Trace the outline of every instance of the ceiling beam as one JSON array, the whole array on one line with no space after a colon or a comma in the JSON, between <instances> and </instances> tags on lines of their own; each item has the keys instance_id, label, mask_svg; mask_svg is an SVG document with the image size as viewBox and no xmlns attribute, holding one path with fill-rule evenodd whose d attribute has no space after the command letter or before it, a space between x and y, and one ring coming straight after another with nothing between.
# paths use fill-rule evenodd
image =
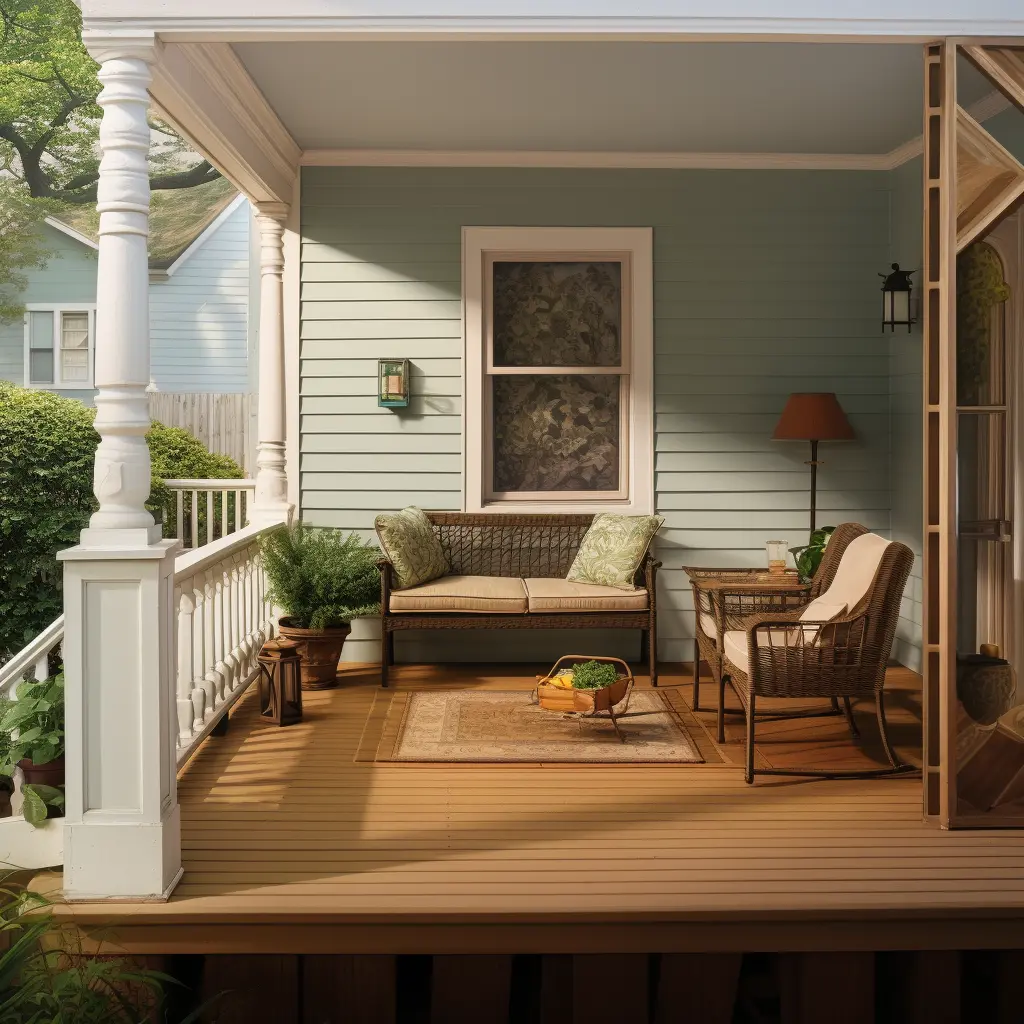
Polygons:
<instances>
[{"instance_id":1,"label":"ceiling beam","mask_svg":"<svg viewBox=\"0 0 1024 1024\"><path fill-rule=\"evenodd\" d=\"M301 154L299 148L228 43L163 44L154 70L150 93L161 114L204 156L253 202L291 202Z\"/></svg>"}]
</instances>

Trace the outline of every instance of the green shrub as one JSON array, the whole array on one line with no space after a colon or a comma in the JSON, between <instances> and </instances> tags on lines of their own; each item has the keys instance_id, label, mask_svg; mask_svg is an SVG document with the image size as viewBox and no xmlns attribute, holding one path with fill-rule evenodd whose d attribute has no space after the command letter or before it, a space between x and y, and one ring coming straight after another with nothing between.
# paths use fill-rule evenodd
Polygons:
<instances>
[{"instance_id":1,"label":"green shrub","mask_svg":"<svg viewBox=\"0 0 1024 1024\"><path fill-rule=\"evenodd\" d=\"M374 545L364 543L355 533L345 537L340 531L313 527L297 522L289 526L283 526L266 535L261 542L261 551L271 597L293 621L296 627L320 630L350 622L355 616L376 614L379 610L380 574L375 564L380 552Z\"/></svg>"},{"instance_id":2,"label":"green shrub","mask_svg":"<svg viewBox=\"0 0 1024 1024\"><path fill-rule=\"evenodd\" d=\"M80 533L96 506L92 490L93 460L99 439L93 427L94 411L76 400L0 382L0 664L14 654L62 612L62 575L56 552L77 543ZM241 469L229 458L208 453L201 443L186 431L154 424L149 434L154 478L149 508L165 519L165 531L174 529L173 497L162 484L162 478L212 478L241 477Z\"/></svg>"}]
</instances>

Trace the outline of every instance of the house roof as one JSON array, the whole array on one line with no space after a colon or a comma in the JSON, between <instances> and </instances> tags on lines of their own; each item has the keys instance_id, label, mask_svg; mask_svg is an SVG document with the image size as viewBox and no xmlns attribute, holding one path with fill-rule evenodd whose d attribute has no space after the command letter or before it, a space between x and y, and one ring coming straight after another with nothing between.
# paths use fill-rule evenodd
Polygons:
<instances>
[{"instance_id":1,"label":"house roof","mask_svg":"<svg viewBox=\"0 0 1024 1024\"><path fill-rule=\"evenodd\" d=\"M227 179L219 178L212 182L187 189L157 191L152 194L149 239L150 269L167 271L240 196ZM87 245L96 245L99 215L92 205L80 207L66 207L47 220L54 226Z\"/></svg>"}]
</instances>

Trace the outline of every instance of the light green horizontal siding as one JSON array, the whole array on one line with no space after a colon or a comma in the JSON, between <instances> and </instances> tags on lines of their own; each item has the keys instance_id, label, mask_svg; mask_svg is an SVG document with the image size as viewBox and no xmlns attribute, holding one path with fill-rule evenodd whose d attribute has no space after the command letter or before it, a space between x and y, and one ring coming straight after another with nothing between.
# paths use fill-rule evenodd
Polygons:
<instances>
[{"instance_id":1,"label":"light green horizontal siding","mask_svg":"<svg viewBox=\"0 0 1024 1024\"><path fill-rule=\"evenodd\" d=\"M369 533L374 513L413 503L439 508L461 508L461 230L464 225L652 226L654 230L656 487L659 512L667 518L657 546L665 565L662 576L661 655L674 661L691 656L692 606L681 564L762 564L766 538L781 535L796 544L806 533L808 479L804 444L771 442L771 431L790 391L836 390L858 434L856 442L822 446L819 524L856 519L881 532L890 530L890 341L879 334L878 274L890 261L890 175L866 172L620 171L421 168L308 168L302 177L301 424L302 513L311 521ZM380 410L374 396L377 357L411 359L414 400L408 412ZM418 636L403 648L408 657L444 657L444 641ZM560 650L547 639L517 638L519 650L540 659ZM462 645L463 657L493 655L492 638Z\"/></svg>"}]
</instances>

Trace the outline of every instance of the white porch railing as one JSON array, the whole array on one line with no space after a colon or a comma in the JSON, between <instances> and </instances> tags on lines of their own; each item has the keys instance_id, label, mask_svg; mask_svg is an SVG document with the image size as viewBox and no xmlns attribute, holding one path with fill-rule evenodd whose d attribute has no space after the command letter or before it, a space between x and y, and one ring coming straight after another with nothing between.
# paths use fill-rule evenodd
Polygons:
<instances>
[{"instance_id":1,"label":"white porch railing","mask_svg":"<svg viewBox=\"0 0 1024 1024\"><path fill-rule=\"evenodd\" d=\"M175 536L185 547L194 549L239 531L247 521L249 510L255 489L255 481L250 479L170 479L163 482L175 495Z\"/></svg>"},{"instance_id":2,"label":"white porch railing","mask_svg":"<svg viewBox=\"0 0 1024 1024\"><path fill-rule=\"evenodd\" d=\"M226 536L178 555L175 565L174 604L176 651L177 766L182 766L204 738L212 732L258 673L257 655L263 643L276 633L276 614L267 596L267 586L259 551L259 537L271 527L243 526ZM13 818L0 819L0 862L33 868L60 864L62 829L48 825L34 830L17 812ZM59 617L0 669L0 695L14 699L16 686L26 678L46 679L50 654L64 641L64 616ZM15 809L20 809L20 772L16 772Z\"/></svg>"},{"instance_id":3,"label":"white porch railing","mask_svg":"<svg viewBox=\"0 0 1024 1024\"><path fill-rule=\"evenodd\" d=\"M174 604L177 614L177 759L179 767L210 732L258 673L257 655L263 643L275 633L276 619L267 595L267 587L259 551L259 536L265 529L247 525L236 532L179 556L175 567Z\"/></svg>"}]
</instances>

